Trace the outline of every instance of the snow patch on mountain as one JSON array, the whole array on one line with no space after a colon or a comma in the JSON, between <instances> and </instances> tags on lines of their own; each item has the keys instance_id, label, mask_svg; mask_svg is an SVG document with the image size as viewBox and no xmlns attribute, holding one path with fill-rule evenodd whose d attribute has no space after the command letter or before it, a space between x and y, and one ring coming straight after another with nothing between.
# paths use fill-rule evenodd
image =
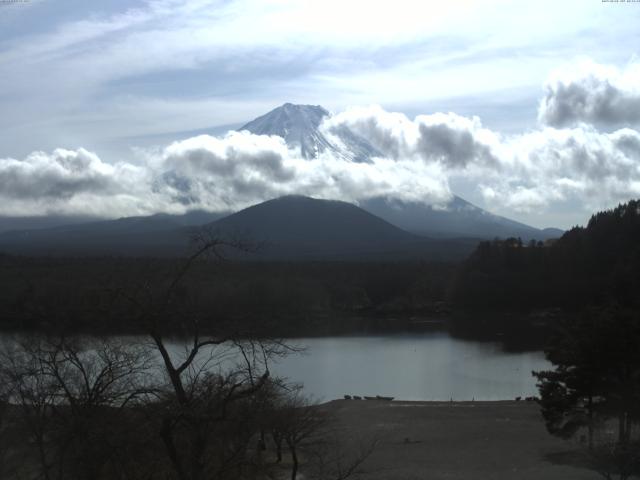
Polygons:
<instances>
[{"instance_id":1,"label":"snow patch on mountain","mask_svg":"<svg viewBox=\"0 0 640 480\"><path fill-rule=\"evenodd\" d=\"M363 137L355 133L345 126L335 127L327 130L320 127L324 120L331 117L331 113L320 105L297 105L286 103L244 125L240 130L245 130L257 135L273 135L282 137L290 148L299 150L301 156L306 159L314 159L323 153L328 152L340 159L356 162L368 162L373 157L382 157L381 153Z\"/></svg>"}]
</instances>

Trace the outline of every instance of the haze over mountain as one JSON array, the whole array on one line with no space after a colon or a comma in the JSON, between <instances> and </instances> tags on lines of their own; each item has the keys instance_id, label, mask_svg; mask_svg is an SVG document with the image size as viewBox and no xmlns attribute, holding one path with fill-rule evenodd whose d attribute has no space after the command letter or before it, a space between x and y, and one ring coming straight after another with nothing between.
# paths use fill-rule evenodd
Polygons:
<instances>
[{"instance_id":1,"label":"haze over mountain","mask_svg":"<svg viewBox=\"0 0 640 480\"><path fill-rule=\"evenodd\" d=\"M15 231L60 228L64 230L72 230L76 227L81 230L90 227L97 231L140 231L164 230L184 226L201 225L215 220L231 212L209 212L201 210L193 210L181 215L161 213L148 216L125 217L111 220L107 220L95 217L83 216L61 216L57 215L29 217L0 217L0 233Z\"/></svg>"},{"instance_id":2,"label":"haze over mountain","mask_svg":"<svg viewBox=\"0 0 640 480\"><path fill-rule=\"evenodd\" d=\"M184 253L188 245L189 236L193 228L216 220L227 214L198 211L192 211L182 215L158 214L150 216L130 217L113 220L92 221L45 228L12 230L0 233L0 252L19 254L54 255L82 255L171 256Z\"/></svg>"},{"instance_id":3,"label":"haze over mountain","mask_svg":"<svg viewBox=\"0 0 640 480\"><path fill-rule=\"evenodd\" d=\"M69 226L79 224L85 224L91 222L100 221L100 219L88 216L52 215L40 215L36 216L15 217L7 216L0 216L0 233L18 230L26 230L48 228L52 228L62 226Z\"/></svg>"},{"instance_id":4,"label":"haze over mountain","mask_svg":"<svg viewBox=\"0 0 640 480\"><path fill-rule=\"evenodd\" d=\"M375 198L361 202L360 206L366 210L408 231L427 236L441 238L457 237L490 238L497 238L519 237L524 240L543 240L560 237L564 231L555 228L539 229L530 226L486 211L455 195L452 200L443 208L428 206L416 203L408 203L393 199Z\"/></svg>"}]
</instances>

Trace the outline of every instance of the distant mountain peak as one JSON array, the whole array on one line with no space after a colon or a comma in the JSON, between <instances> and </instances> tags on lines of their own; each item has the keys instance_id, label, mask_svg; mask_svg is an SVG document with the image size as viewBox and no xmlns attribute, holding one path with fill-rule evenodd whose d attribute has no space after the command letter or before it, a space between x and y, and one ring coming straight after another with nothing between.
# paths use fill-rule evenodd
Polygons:
<instances>
[{"instance_id":1,"label":"distant mountain peak","mask_svg":"<svg viewBox=\"0 0 640 480\"><path fill-rule=\"evenodd\" d=\"M319 105L307 105L286 103L262 115L244 125L240 130L247 130L255 134L265 134L282 136L283 138L295 129L300 130L317 130L324 118L330 116L330 112Z\"/></svg>"},{"instance_id":2,"label":"distant mountain peak","mask_svg":"<svg viewBox=\"0 0 640 480\"><path fill-rule=\"evenodd\" d=\"M327 151L346 160L358 162L368 162L372 157L381 156L381 153L364 138L356 134L346 127L335 128L329 135L320 128L323 120L331 115L330 111L319 105L310 105L286 103L245 124L240 130L245 130L257 135L273 135L282 137L290 149L299 149L301 156L306 159L313 159Z\"/></svg>"},{"instance_id":3,"label":"distant mountain peak","mask_svg":"<svg viewBox=\"0 0 640 480\"><path fill-rule=\"evenodd\" d=\"M486 239L514 237L520 237L524 240L534 239L539 240L560 236L563 231L555 229L549 229L541 230L530 226L489 212L455 195L443 208L437 208L417 202L405 202L399 199L388 199L384 197L377 197L364 200L360 204L366 210L409 232L440 238L470 237Z\"/></svg>"},{"instance_id":4,"label":"distant mountain peak","mask_svg":"<svg viewBox=\"0 0 640 480\"><path fill-rule=\"evenodd\" d=\"M330 112L320 105L300 104L295 104L287 102L282 105L283 106L278 107L274 110L282 109L288 112L302 112L309 111L318 112L329 116Z\"/></svg>"}]
</instances>

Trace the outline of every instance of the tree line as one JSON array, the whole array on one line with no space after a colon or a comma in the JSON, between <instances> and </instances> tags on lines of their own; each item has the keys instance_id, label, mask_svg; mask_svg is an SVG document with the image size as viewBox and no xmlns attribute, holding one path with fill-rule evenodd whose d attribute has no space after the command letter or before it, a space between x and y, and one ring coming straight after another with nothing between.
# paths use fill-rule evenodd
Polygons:
<instances>
[{"instance_id":1,"label":"tree line","mask_svg":"<svg viewBox=\"0 0 640 480\"><path fill-rule=\"evenodd\" d=\"M509 309L525 311L530 309L556 307L571 311L578 311L587 305L602 305L613 302L632 308L640 307L640 298L637 294L640 282L640 200L634 200L609 210L593 214L586 227L574 227L556 241L544 243L532 241L527 244L516 238L482 242L470 257L462 265L456 277L452 295L454 305L464 308L478 310L500 310Z\"/></svg>"},{"instance_id":2,"label":"tree line","mask_svg":"<svg viewBox=\"0 0 640 480\"><path fill-rule=\"evenodd\" d=\"M362 262L300 262L284 263L225 261L212 260L193 264L189 275L180 285L181 290L190 292L192 304L184 307L199 311L203 319L200 326L203 331L218 326L206 322L250 323L255 331L260 323L266 335L304 336L375 330L384 318L394 317L397 324L384 324L390 328L404 328L403 320L412 316L438 313L447 302L448 289L456 269L454 264L410 262L366 263ZM181 262L171 259L87 258L34 258L6 256L0 259L0 329L30 330L65 329L69 331L101 334L114 333L145 333L138 322L133 321L130 306L126 299L116 293L124 288L131 291L139 289L142 283L156 289L161 288L167 272L176 270ZM176 292L175 304L183 301L180 292Z\"/></svg>"}]
</instances>

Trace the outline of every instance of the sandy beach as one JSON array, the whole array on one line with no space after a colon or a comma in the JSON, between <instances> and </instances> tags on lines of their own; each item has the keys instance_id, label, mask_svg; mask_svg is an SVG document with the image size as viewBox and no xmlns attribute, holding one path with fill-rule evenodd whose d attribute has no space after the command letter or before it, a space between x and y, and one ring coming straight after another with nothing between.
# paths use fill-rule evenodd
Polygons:
<instances>
[{"instance_id":1,"label":"sandy beach","mask_svg":"<svg viewBox=\"0 0 640 480\"><path fill-rule=\"evenodd\" d=\"M551 436L546 431L537 404L533 402L424 402L335 400L325 405L335 416L339 424L353 436L375 437L379 439L375 450L362 467L366 479L461 479L576 480L594 480L600 478L596 473L575 465L580 446L575 442L567 442Z\"/></svg>"}]
</instances>

